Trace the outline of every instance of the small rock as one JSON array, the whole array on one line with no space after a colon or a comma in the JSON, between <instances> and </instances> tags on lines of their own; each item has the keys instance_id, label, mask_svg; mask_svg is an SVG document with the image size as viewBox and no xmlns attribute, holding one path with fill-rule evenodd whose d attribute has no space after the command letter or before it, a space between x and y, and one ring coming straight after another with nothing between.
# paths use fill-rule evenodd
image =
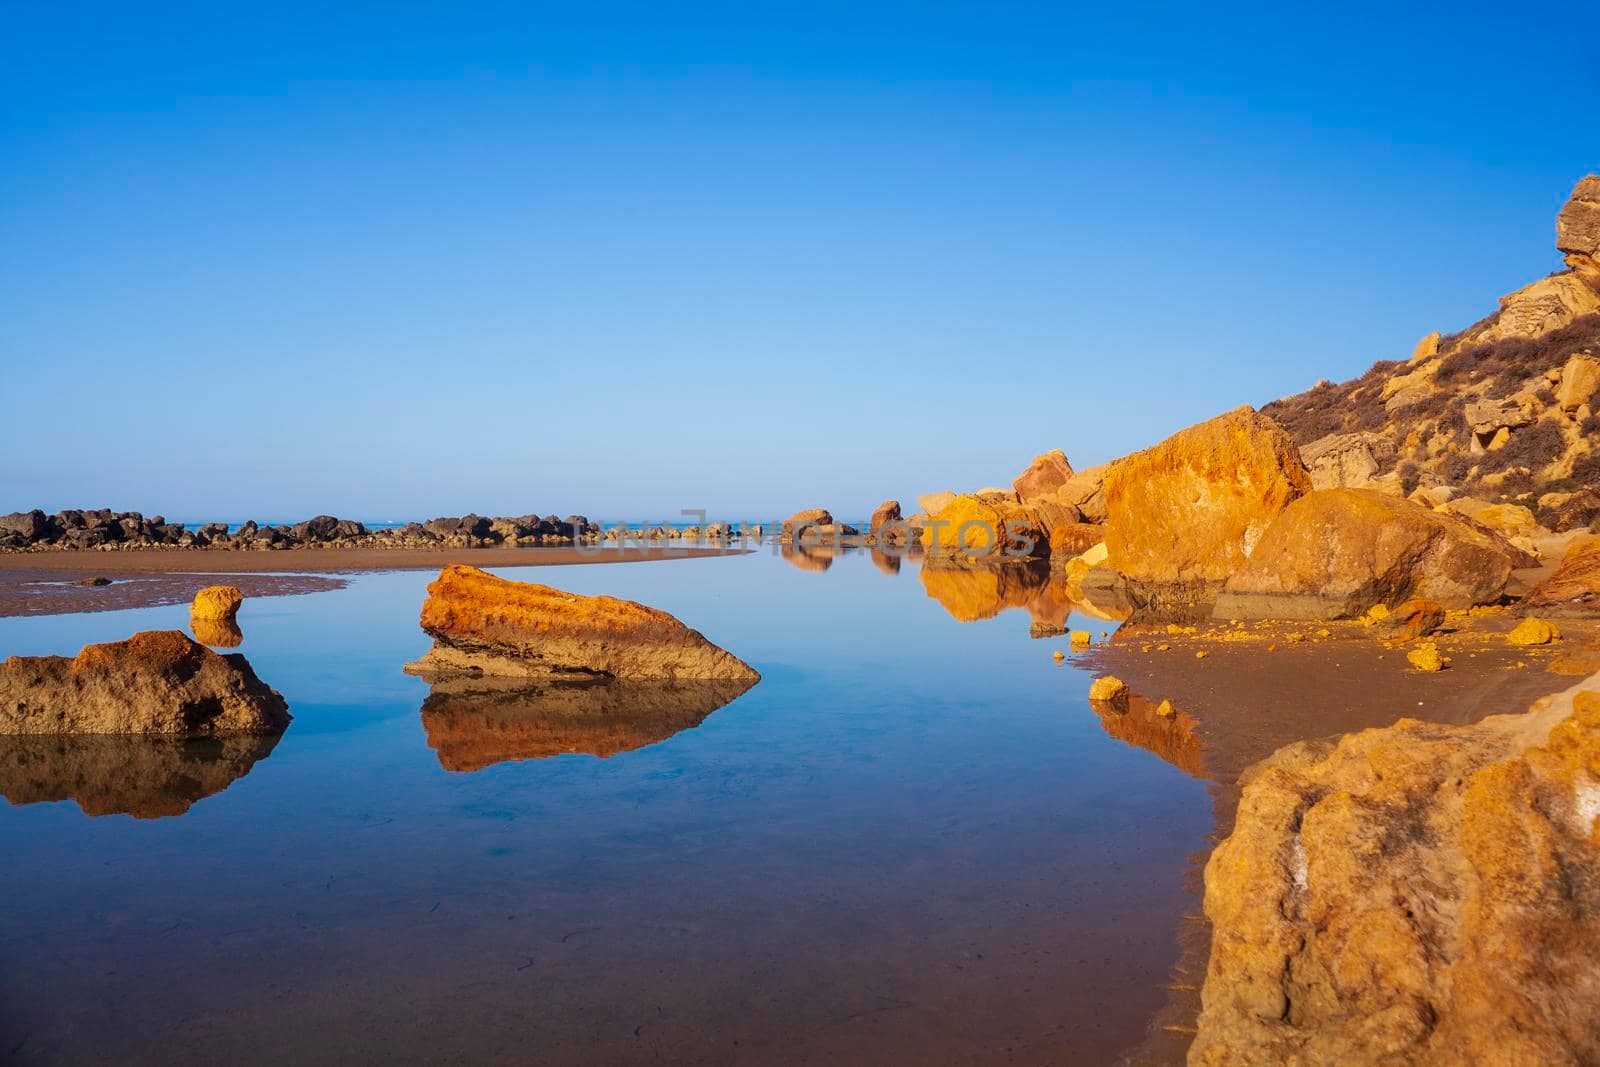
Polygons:
<instances>
[{"instance_id":1,"label":"small rock","mask_svg":"<svg viewBox=\"0 0 1600 1067\"><path fill-rule=\"evenodd\" d=\"M1075 630L1070 632L1070 639L1071 645L1075 648L1081 648L1090 646L1092 639L1092 635L1087 631Z\"/></svg>"},{"instance_id":2,"label":"small rock","mask_svg":"<svg viewBox=\"0 0 1600 1067\"><path fill-rule=\"evenodd\" d=\"M1517 646L1545 645L1559 639L1559 633L1554 626L1542 620L1529 618L1520 623L1506 636L1507 643Z\"/></svg>"},{"instance_id":3,"label":"small rock","mask_svg":"<svg viewBox=\"0 0 1600 1067\"><path fill-rule=\"evenodd\" d=\"M191 619L218 620L232 620L243 602L244 596L238 588L231 586L211 586L200 590L196 595L191 606Z\"/></svg>"},{"instance_id":4,"label":"small rock","mask_svg":"<svg viewBox=\"0 0 1600 1067\"><path fill-rule=\"evenodd\" d=\"M1117 704L1122 704L1126 702L1128 689L1125 683L1113 676L1105 676L1094 680L1089 691L1089 700L1094 703Z\"/></svg>"},{"instance_id":5,"label":"small rock","mask_svg":"<svg viewBox=\"0 0 1600 1067\"><path fill-rule=\"evenodd\" d=\"M1447 660L1441 656L1436 645L1432 642L1427 642L1407 652L1407 659L1416 669L1427 672L1436 672L1442 670Z\"/></svg>"}]
</instances>

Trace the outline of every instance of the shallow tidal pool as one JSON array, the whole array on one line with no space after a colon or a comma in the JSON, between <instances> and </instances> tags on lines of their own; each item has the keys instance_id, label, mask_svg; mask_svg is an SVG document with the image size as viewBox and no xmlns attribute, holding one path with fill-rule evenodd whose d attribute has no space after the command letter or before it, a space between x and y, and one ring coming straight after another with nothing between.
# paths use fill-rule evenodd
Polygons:
<instances>
[{"instance_id":1,"label":"shallow tidal pool","mask_svg":"<svg viewBox=\"0 0 1600 1067\"><path fill-rule=\"evenodd\" d=\"M1061 623L1098 632L1113 623L1049 616L1049 596L1016 597L968 574L926 583L914 563L892 572L859 553L804 568L764 552L736 557L498 571L508 577L635 599L670 612L759 669L763 680L724 705L657 707L633 725L548 691L527 703L444 699L401 669L430 645L416 621L431 572L361 574L339 591L246 601L239 652L288 700L295 721L275 744L92 742L54 746L0 737L0 831L0 1049L19 1062L257 1063L350 1061L1045 1063L1107 1063L1143 1041L1179 952L1180 917L1197 909L1184 874L1212 826L1204 782L1107 732L1085 699L1091 676L1051 659L1066 637L1029 637ZM0 655L61 653L149 628L188 628L185 606L0 621Z\"/></svg>"}]
</instances>

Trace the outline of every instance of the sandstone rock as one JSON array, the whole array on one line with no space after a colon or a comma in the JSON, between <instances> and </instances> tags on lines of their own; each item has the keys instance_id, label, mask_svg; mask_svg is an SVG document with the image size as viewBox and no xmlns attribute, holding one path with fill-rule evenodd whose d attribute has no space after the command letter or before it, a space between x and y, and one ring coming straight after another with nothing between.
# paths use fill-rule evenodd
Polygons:
<instances>
[{"instance_id":1,"label":"sandstone rock","mask_svg":"<svg viewBox=\"0 0 1600 1067\"><path fill-rule=\"evenodd\" d=\"M1600 359L1588 355L1576 354L1569 358L1560 373L1560 384L1556 391L1556 400L1559 407L1570 414L1585 406L1593 406L1597 394L1600 394Z\"/></svg>"},{"instance_id":2,"label":"sandstone rock","mask_svg":"<svg viewBox=\"0 0 1600 1067\"><path fill-rule=\"evenodd\" d=\"M797 534L802 533L807 527L830 526L834 524L834 518L826 508L803 509L791 516L780 525L780 538L786 542L794 541Z\"/></svg>"},{"instance_id":3,"label":"sandstone rock","mask_svg":"<svg viewBox=\"0 0 1600 1067\"><path fill-rule=\"evenodd\" d=\"M1580 317L1600 312L1600 292L1576 273L1560 273L1539 280L1502 298L1498 320L1485 331L1485 339L1498 340L1514 337L1538 337L1565 327Z\"/></svg>"},{"instance_id":4,"label":"sandstone rock","mask_svg":"<svg viewBox=\"0 0 1600 1067\"><path fill-rule=\"evenodd\" d=\"M236 615L244 599L242 592L234 586L211 586L202 589L197 593L191 605L191 620L232 620Z\"/></svg>"},{"instance_id":5,"label":"sandstone rock","mask_svg":"<svg viewBox=\"0 0 1600 1067\"><path fill-rule=\"evenodd\" d=\"M1438 354L1441 335L1438 331L1432 331L1421 339L1417 344L1408 362L1414 365L1432 358Z\"/></svg>"},{"instance_id":6,"label":"sandstone rock","mask_svg":"<svg viewBox=\"0 0 1600 1067\"><path fill-rule=\"evenodd\" d=\"M241 655L218 655L177 631L149 631L120 642L85 646L75 658L14 656L0 663L0 734L160 734L194 736L281 733L291 719L282 696L261 682Z\"/></svg>"},{"instance_id":7,"label":"sandstone rock","mask_svg":"<svg viewBox=\"0 0 1600 1067\"><path fill-rule=\"evenodd\" d=\"M1361 488L1370 487L1381 470L1374 451L1383 448L1382 439L1376 434L1362 432L1329 435L1301 448L1301 456L1310 473L1313 487L1318 489L1342 487Z\"/></svg>"},{"instance_id":8,"label":"sandstone rock","mask_svg":"<svg viewBox=\"0 0 1600 1067\"><path fill-rule=\"evenodd\" d=\"M870 518L868 527L870 532L877 534L886 523L898 523L902 521L901 507L899 501L890 499L883 502L875 509Z\"/></svg>"},{"instance_id":9,"label":"sandstone rock","mask_svg":"<svg viewBox=\"0 0 1600 1067\"><path fill-rule=\"evenodd\" d=\"M1441 656L1436 644L1432 642L1426 642L1406 652L1407 659L1416 669L1426 672L1437 672L1443 669L1447 660Z\"/></svg>"},{"instance_id":10,"label":"sandstone rock","mask_svg":"<svg viewBox=\"0 0 1600 1067\"><path fill-rule=\"evenodd\" d=\"M185 814L197 801L225 790L271 752L279 737L236 735L195 738L143 736L0 736L0 794L14 805L74 801L88 817L119 814L146 820Z\"/></svg>"},{"instance_id":11,"label":"sandstone rock","mask_svg":"<svg viewBox=\"0 0 1600 1067\"><path fill-rule=\"evenodd\" d=\"M1525 618L1505 638L1510 645L1526 647L1549 644L1559 638L1559 631L1549 623L1539 619Z\"/></svg>"},{"instance_id":12,"label":"sandstone rock","mask_svg":"<svg viewBox=\"0 0 1600 1067\"><path fill-rule=\"evenodd\" d=\"M1077 508L1084 522L1103 523L1108 519L1104 490L1104 476L1108 465L1102 465L1075 472L1065 483L1053 493L1054 500Z\"/></svg>"},{"instance_id":13,"label":"sandstone rock","mask_svg":"<svg viewBox=\"0 0 1600 1067\"><path fill-rule=\"evenodd\" d=\"M468 566L450 565L429 585L420 625L435 641L433 648L407 670L428 675L468 674L534 678L592 679L597 678L758 680L759 676L752 668L665 612L615 597L573 595L541 584L509 581Z\"/></svg>"},{"instance_id":14,"label":"sandstone rock","mask_svg":"<svg viewBox=\"0 0 1600 1067\"><path fill-rule=\"evenodd\" d=\"M433 685L419 712L428 741L445 771L472 772L497 763L579 753L605 758L654 744L699 725L712 713L741 696L755 680L564 682L530 684L527 680L485 677L444 679Z\"/></svg>"},{"instance_id":15,"label":"sandstone rock","mask_svg":"<svg viewBox=\"0 0 1600 1067\"><path fill-rule=\"evenodd\" d=\"M1506 503L1490 503L1473 497L1461 497L1452 500L1444 506L1446 510L1467 517L1480 525L1509 537L1530 537L1543 532L1531 510L1522 505Z\"/></svg>"},{"instance_id":16,"label":"sandstone rock","mask_svg":"<svg viewBox=\"0 0 1600 1067\"><path fill-rule=\"evenodd\" d=\"M931 516L944 508L955 499L956 493L947 491L928 494L917 498L918 506L921 512Z\"/></svg>"},{"instance_id":17,"label":"sandstone rock","mask_svg":"<svg viewBox=\"0 0 1600 1067\"><path fill-rule=\"evenodd\" d=\"M932 514L921 535L923 551L931 556L954 556L997 561L1009 559L1042 558L1050 552L1048 536L1033 511L1009 500L1010 494L990 494L987 498L976 495L959 495L937 513Z\"/></svg>"},{"instance_id":18,"label":"sandstone rock","mask_svg":"<svg viewBox=\"0 0 1600 1067\"><path fill-rule=\"evenodd\" d=\"M1517 551L1502 540L1454 516L1369 490L1332 489L1314 492L1290 504L1266 532L1245 566L1229 580L1213 614L1218 618L1328 619L1360 616L1376 603L1395 604L1412 597L1434 600L1450 609L1497 601L1519 559Z\"/></svg>"},{"instance_id":19,"label":"sandstone rock","mask_svg":"<svg viewBox=\"0 0 1600 1067\"><path fill-rule=\"evenodd\" d=\"M1600 1003L1593 966L1600 953L1600 839L1594 826L1600 779L1600 678L1591 678L1572 691L1537 703L1532 714L1497 716L1467 727L1402 720L1392 727L1288 746L1246 773L1235 826L1205 867L1205 909L1214 933L1191 1064L1574 1064L1600 1061Z\"/></svg>"},{"instance_id":20,"label":"sandstone rock","mask_svg":"<svg viewBox=\"0 0 1600 1067\"><path fill-rule=\"evenodd\" d=\"M1105 528L1100 525L1085 523L1070 523L1052 526L1049 531L1049 554L1054 559L1070 559L1078 556L1094 546L1104 544Z\"/></svg>"},{"instance_id":21,"label":"sandstone rock","mask_svg":"<svg viewBox=\"0 0 1600 1067\"><path fill-rule=\"evenodd\" d=\"M1051 496L1071 479L1074 472L1064 453L1059 448L1037 455L1025 470L1011 483L1021 503L1028 504L1040 498Z\"/></svg>"},{"instance_id":22,"label":"sandstone rock","mask_svg":"<svg viewBox=\"0 0 1600 1067\"><path fill-rule=\"evenodd\" d=\"M1382 617L1383 621L1391 636L1403 640L1415 640L1432 634L1444 624L1446 615L1444 608L1435 601L1417 598L1402 602ZM1369 610L1369 615L1379 611L1384 605L1378 604Z\"/></svg>"},{"instance_id":23,"label":"sandstone rock","mask_svg":"<svg viewBox=\"0 0 1600 1067\"><path fill-rule=\"evenodd\" d=\"M1271 420L1245 406L1180 432L1156 446L1112 463L1105 476L1109 564L1127 579L1134 604L1153 614L1191 611L1213 600L1226 580L1242 568L1270 524L1288 504L1311 490L1311 481L1292 439Z\"/></svg>"},{"instance_id":24,"label":"sandstone rock","mask_svg":"<svg viewBox=\"0 0 1600 1067\"><path fill-rule=\"evenodd\" d=\"M1092 635L1090 632L1081 630L1072 630L1069 637L1071 645L1075 648L1088 648L1092 643Z\"/></svg>"},{"instance_id":25,"label":"sandstone rock","mask_svg":"<svg viewBox=\"0 0 1600 1067\"><path fill-rule=\"evenodd\" d=\"M1600 176L1589 175L1579 182L1557 218L1557 248L1565 254L1568 265L1592 288L1600 291Z\"/></svg>"},{"instance_id":26,"label":"sandstone rock","mask_svg":"<svg viewBox=\"0 0 1600 1067\"><path fill-rule=\"evenodd\" d=\"M1557 570L1537 586L1523 602L1525 608L1549 616L1600 616L1600 537L1581 537L1570 545Z\"/></svg>"},{"instance_id":27,"label":"sandstone rock","mask_svg":"<svg viewBox=\"0 0 1600 1067\"><path fill-rule=\"evenodd\" d=\"M1105 676L1096 679L1091 683L1088 698L1092 703L1114 705L1125 703L1128 697L1128 686L1115 676Z\"/></svg>"},{"instance_id":28,"label":"sandstone rock","mask_svg":"<svg viewBox=\"0 0 1600 1067\"><path fill-rule=\"evenodd\" d=\"M1501 429L1512 429L1531 424L1536 416L1530 406L1513 397L1493 399L1480 399L1467 404L1464 413L1467 423L1474 434L1484 439L1484 443Z\"/></svg>"}]
</instances>

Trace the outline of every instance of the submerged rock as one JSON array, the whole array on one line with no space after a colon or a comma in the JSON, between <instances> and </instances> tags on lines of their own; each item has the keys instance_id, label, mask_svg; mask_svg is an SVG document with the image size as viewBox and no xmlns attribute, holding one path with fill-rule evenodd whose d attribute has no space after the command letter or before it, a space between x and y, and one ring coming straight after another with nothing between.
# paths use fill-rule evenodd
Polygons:
<instances>
[{"instance_id":1,"label":"submerged rock","mask_svg":"<svg viewBox=\"0 0 1600 1067\"><path fill-rule=\"evenodd\" d=\"M1268 527L1245 565L1228 580L1213 613L1217 619L1329 619L1359 616L1378 603L1392 605L1413 597L1433 600L1450 610L1498 600L1521 554L1501 538L1455 516L1371 490L1331 489L1316 491L1293 502Z\"/></svg>"},{"instance_id":2,"label":"submerged rock","mask_svg":"<svg viewBox=\"0 0 1600 1067\"><path fill-rule=\"evenodd\" d=\"M78 736L0 736L0 794L15 805L72 800L89 816L124 814L144 819L181 815L201 799L220 793L246 774L277 745L278 735L259 736L239 735L199 738Z\"/></svg>"},{"instance_id":3,"label":"submerged rock","mask_svg":"<svg viewBox=\"0 0 1600 1067\"><path fill-rule=\"evenodd\" d=\"M1600 1061L1600 989L1593 964L1600 951L1600 675L1565 693L1538 702L1531 713L1492 717L1470 727L1406 721L1338 739L1291 744L1245 773L1236 824L1206 866L1205 912L1213 925L1212 948L1191 1064L1370 1063L1587 1063Z\"/></svg>"},{"instance_id":4,"label":"submerged rock","mask_svg":"<svg viewBox=\"0 0 1600 1067\"><path fill-rule=\"evenodd\" d=\"M526 680L487 678L453 678L436 683L421 707L421 717L428 741L445 770L469 773L503 761L536 759L565 754L586 754L604 758L663 741L704 721L709 715L739 697L753 685L755 680L554 682L531 686Z\"/></svg>"},{"instance_id":5,"label":"submerged rock","mask_svg":"<svg viewBox=\"0 0 1600 1067\"><path fill-rule=\"evenodd\" d=\"M14 656L0 663L0 734L156 734L190 736L281 733L291 720L283 697L259 680L242 655L218 655L178 631L149 631L119 642L86 646L75 658Z\"/></svg>"},{"instance_id":6,"label":"submerged rock","mask_svg":"<svg viewBox=\"0 0 1600 1067\"><path fill-rule=\"evenodd\" d=\"M1127 579L1129 595L1146 616L1190 614L1211 605L1228 579L1242 569L1269 526L1291 502L1311 491L1312 483L1295 443L1276 423L1245 406L1179 432L1157 445L1112 463L1105 474L1106 538L1110 566Z\"/></svg>"},{"instance_id":7,"label":"submerged rock","mask_svg":"<svg viewBox=\"0 0 1600 1067\"><path fill-rule=\"evenodd\" d=\"M426 674L459 674L546 678L724 679L758 681L759 673L669 614L638 603L607 596L581 596L536 583L512 582L469 566L450 565L429 586L420 621L423 629L436 640L432 649L406 670Z\"/></svg>"}]
</instances>

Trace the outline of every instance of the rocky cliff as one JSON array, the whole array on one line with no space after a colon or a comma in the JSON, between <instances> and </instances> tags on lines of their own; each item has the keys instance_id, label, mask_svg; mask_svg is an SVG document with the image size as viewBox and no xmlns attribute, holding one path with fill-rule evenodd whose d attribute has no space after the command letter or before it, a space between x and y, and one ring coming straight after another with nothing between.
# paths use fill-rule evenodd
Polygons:
<instances>
[{"instance_id":1,"label":"rocky cliff","mask_svg":"<svg viewBox=\"0 0 1600 1067\"><path fill-rule=\"evenodd\" d=\"M1557 531L1588 526L1600 518L1600 234L1600 177L1590 175L1580 182L1557 219L1557 246L1568 266L1502 298L1497 311L1456 334L1425 336L1407 360L1378 362L1360 378L1340 384L1322 382L1309 391L1265 405L1261 410L1294 435L1317 487L1375 487L1403 495L1434 488L1434 503L1459 495L1523 503L1543 525Z\"/></svg>"}]
</instances>

